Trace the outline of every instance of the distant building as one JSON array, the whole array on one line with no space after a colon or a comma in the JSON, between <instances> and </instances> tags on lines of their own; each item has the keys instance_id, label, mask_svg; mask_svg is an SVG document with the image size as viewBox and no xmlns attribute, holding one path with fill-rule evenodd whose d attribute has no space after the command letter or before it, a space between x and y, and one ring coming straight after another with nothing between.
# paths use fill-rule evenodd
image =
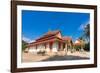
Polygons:
<instances>
[{"instance_id":1,"label":"distant building","mask_svg":"<svg viewBox=\"0 0 100 73\"><path fill-rule=\"evenodd\" d=\"M78 41L77 39L73 45L76 50L84 51L85 43L83 40L78 39Z\"/></svg>"},{"instance_id":2,"label":"distant building","mask_svg":"<svg viewBox=\"0 0 100 73\"><path fill-rule=\"evenodd\" d=\"M79 39L75 41L74 45L79 46L81 46L81 39L80 41Z\"/></svg>"},{"instance_id":3,"label":"distant building","mask_svg":"<svg viewBox=\"0 0 100 73\"><path fill-rule=\"evenodd\" d=\"M60 31L58 30L55 31L49 31L41 37L37 39L33 42L29 44L28 44L27 48L29 52L35 52L39 51L43 49L47 52L57 52L63 50L67 49L65 50L69 49L67 48L72 46L72 39L70 37L62 36Z\"/></svg>"}]
</instances>

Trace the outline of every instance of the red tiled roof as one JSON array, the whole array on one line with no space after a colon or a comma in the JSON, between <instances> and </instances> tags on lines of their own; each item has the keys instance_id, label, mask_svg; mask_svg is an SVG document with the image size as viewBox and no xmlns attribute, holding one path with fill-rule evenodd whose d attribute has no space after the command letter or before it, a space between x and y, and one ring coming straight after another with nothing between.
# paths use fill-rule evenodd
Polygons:
<instances>
[{"instance_id":1,"label":"red tiled roof","mask_svg":"<svg viewBox=\"0 0 100 73\"><path fill-rule=\"evenodd\" d=\"M60 38L59 38L55 36L54 37L50 37L45 39L33 42L28 45L28 47L39 44L44 43L57 41L57 40L61 42L66 42Z\"/></svg>"},{"instance_id":2,"label":"red tiled roof","mask_svg":"<svg viewBox=\"0 0 100 73\"><path fill-rule=\"evenodd\" d=\"M64 40L72 40L71 37L65 37L67 36L61 38Z\"/></svg>"},{"instance_id":3,"label":"red tiled roof","mask_svg":"<svg viewBox=\"0 0 100 73\"><path fill-rule=\"evenodd\" d=\"M71 37L62 37L60 38L56 36L60 31L58 30L54 31L50 31L48 32L44 35L38 39L34 42L31 43L27 46L32 46L37 44L44 43L57 40L61 42L65 42L67 40L72 40Z\"/></svg>"},{"instance_id":4,"label":"red tiled roof","mask_svg":"<svg viewBox=\"0 0 100 73\"><path fill-rule=\"evenodd\" d=\"M36 40L37 41L43 39L50 37L52 37L56 35L56 34L60 32L61 31L57 30L55 31L50 31L48 32L43 36Z\"/></svg>"},{"instance_id":5,"label":"red tiled roof","mask_svg":"<svg viewBox=\"0 0 100 73\"><path fill-rule=\"evenodd\" d=\"M60 32L61 31L57 30L55 31L48 31L44 36L50 35L54 35Z\"/></svg>"}]
</instances>

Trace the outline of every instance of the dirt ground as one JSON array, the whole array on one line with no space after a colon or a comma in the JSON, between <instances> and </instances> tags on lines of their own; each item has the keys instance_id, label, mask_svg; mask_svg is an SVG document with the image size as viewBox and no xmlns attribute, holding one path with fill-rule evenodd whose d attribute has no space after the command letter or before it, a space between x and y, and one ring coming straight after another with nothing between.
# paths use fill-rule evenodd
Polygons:
<instances>
[{"instance_id":1,"label":"dirt ground","mask_svg":"<svg viewBox=\"0 0 100 73\"><path fill-rule=\"evenodd\" d=\"M73 53L69 52L67 52L67 55L65 52L61 51L62 52L54 53L49 53L44 55L38 54L28 53L24 53L23 51L22 56L22 62L33 62L46 61L55 61L68 60L76 60L89 59L89 52L83 51L85 52L79 52L77 51Z\"/></svg>"}]
</instances>

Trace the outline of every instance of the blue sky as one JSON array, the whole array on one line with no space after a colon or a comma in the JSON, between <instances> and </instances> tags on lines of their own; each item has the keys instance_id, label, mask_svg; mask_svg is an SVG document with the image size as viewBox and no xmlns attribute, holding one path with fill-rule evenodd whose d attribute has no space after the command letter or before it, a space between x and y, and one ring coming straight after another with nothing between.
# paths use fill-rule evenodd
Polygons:
<instances>
[{"instance_id":1,"label":"blue sky","mask_svg":"<svg viewBox=\"0 0 100 73\"><path fill-rule=\"evenodd\" d=\"M73 40L75 40L80 36L82 35L83 29L86 24L89 23L90 18L90 14L88 13L83 13L67 12L59 12L43 11L36 11L26 10L22 10L22 38L25 40L29 41L34 40L38 38L50 30L52 31L55 30L60 30L63 36L68 36L72 37Z\"/></svg>"}]
</instances>

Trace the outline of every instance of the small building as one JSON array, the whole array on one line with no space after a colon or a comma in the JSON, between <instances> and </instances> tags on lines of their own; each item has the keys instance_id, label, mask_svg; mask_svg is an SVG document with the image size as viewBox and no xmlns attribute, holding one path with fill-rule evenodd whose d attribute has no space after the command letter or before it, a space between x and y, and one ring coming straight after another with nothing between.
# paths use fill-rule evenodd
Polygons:
<instances>
[{"instance_id":1,"label":"small building","mask_svg":"<svg viewBox=\"0 0 100 73\"><path fill-rule=\"evenodd\" d=\"M37 52L41 50L45 50L47 52L56 52L60 51L67 50L69 46L72 46L72 39L70 37L62 36L61 32L58 30L54 31L49 31L41 37L37 39L33 42L29 44L28 43L27 49L28 47L29 52Z\"/></svg>"},{"instance_id":2,"label":"small building","mask_svg":"<svg viewBox=\"0 0 100 73\"><path fill-rule=\"evenodd\" d=\"M74 45L79 46L81 46L81 39L80 41L79 39L75 41Z\"/></svg>"},{"instance_id":3,"label":"small building","mask_svg":"<svg viewBox=\"0 0 100 73\"><path fill-rule=\"evenodd\" d=\"M83 40L77 39L73 45L76 50L80 50L83 51L85 49L83 49L85 45L85 42Z\"/></svg>"}]
</instances>

